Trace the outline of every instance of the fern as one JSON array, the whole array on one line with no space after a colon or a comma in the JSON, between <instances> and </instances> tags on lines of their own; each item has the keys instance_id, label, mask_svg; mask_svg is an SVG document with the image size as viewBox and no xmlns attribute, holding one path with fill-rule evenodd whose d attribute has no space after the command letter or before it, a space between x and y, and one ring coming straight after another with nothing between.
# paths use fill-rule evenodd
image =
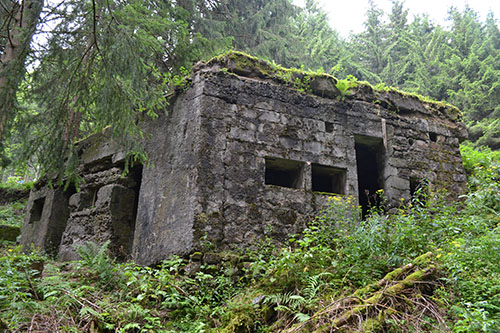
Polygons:
<instances>
[{"instance_id":1,"label":"fern","mask_svg":"<svg viewBox=\"0 0 500 333\"><path fill-rule=\"evenodd\" d=\"M357 78L352 75L347 75L346 79L341 79L337 80L336 87L340 93L342 100L346 95L350 94L349 89L354 88L358 86L357 79Z\"/></svg>"},{"instance_id":2,"label":"fern","mask_svg":"<svg viewBox=\"0 0 500 333\"><path fill-rule=\"evenodd\" d=\"M294 317L294 319L301 323L303 323L307 321L311 318L311 316L307 314L299 312Z\"/></svg>"},{"instance_id":3,"label":"fern","mask_svg":"<svg viewBox=\"0 0 500 333\"><path fill-rule=\"evenodd\" d=\"M88 242L82 245L75 246L76 251L80 257L81 263L92 271L94 271L99 278L99 284L106 286L110 286L119 282L120 280L116 274L116 268L113 261L108 254L108 247L110 243L110 239L103 244L99 245L93 242Z\"/></svg>"},{"instance_id":4,"label":"fern","mask_svg":"<svg viewBox=\"0 0 500 333\"><path fill-rule=\"evenodd\" d=\"M276 305L276 310L294 313L307 304L307 300L302 296L293 294L292 292L285 292L287 293L282 293L270 295L266 296L264 303L271 305Z\"/></svg>"},{"instance_id":5,"label":"fern","mask_svg":"<svg viewBox=\"0 0 500 333\"><path fill-rule=\"evenodd\" d=\"M323 286L328 285L329 285L329 283L322 281L322 277L329 276L333 277L334 275L328 272L322 272L322 273L312 276L307 277L306 282L306 286L303 291L305 298L309 301L315 298Z\"/></svg>"},{"instance_id":6,"label":"fern","mask_svg":"<svg viewBox=\"0 0 500 333\"><path fill-rule=\"evenodd\" d=\"M80 257L81 261L86 265L91 267L100 262L108 261L109 257L107 255L107 251L111 240L107 240L102 246L94 242L88 242L82 245L75 246L76 251Z\"/></svg>"}]
</instances>

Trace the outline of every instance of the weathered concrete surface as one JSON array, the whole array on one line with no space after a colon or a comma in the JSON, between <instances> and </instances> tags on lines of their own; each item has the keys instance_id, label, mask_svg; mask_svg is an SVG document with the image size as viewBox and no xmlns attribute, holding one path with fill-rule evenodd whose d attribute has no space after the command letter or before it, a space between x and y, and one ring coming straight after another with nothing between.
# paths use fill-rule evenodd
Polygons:
<instances>
[{"instance_id":1,"label":"weathered concrete surface","mask_svg":"<svg viewBox=\"0 0 500 333\"><path fill-rule=\"evenodd\" d=\"M117 146L107 142L102 145L92 141L83 148L82 176L86 180L79 193L71 193L65 203L69 214L59 250L62 260L75 258L73 246L90 240L100 243L111 239L114 254L123 258L130 256L139 264L154 264L173 254L187 255L199 250L216 248L220 250L251 247L268 235L278 241L301 231L306 223L323 208L331 194L352 196L363 206L370 204L377 189L383 189L390 205L399 204L401 198L409 200L418 183L428 183L433 190L446 190L451 200L465 191L466 180L458 147L467 134L464 125L458 121L458 111L452 107L422 101L416 97L392 91L379 92L363 84L354 89L351 94L340 97L332 77L312 77L309 93L299 92L281 79L269 74L272 70L263 63L226 57L195 67L191 87L172 101L167 114L145 123L145 130L151 137L144 142L151 163L123 178L123 154ZM22 238L40 243L28 223ZM37 199L34 193L28 205ZM249 67L241 67L241 63L250 63Z\"/></svg>"},{"instance_id":2,"label":"weathered concrete surface","mask_svg":"<svg viewBox=\"0 0 500 333\"><path fill-rule=\"evenodd\" d=\"M48 252L57 252L61 239L61 237L65 229L69 213L68 204L68 195L60 189L53 189L46 186L41 188L35 188L31 190L26 209L25 221L22 230L20 243L28 249L32 246L40 248Z\"/></svg>"},{"instance_id":3,"label":"weathered concrete surface","mask_svg":"<svg viewBox=\"0 0 500 333\"><path fill-rule=\"evenodd\" d=\"M135 190L116 184L109 184L103 186L97 190L95 200L89 200L91 196L88 191L81 192L73 195L70 199L71 204L71 212L61 243L59 251L61 260L67 260L76 259L75 246L82 245L89 241L91 241L102 244L108 240L111 241L110 249L116 257L124 259L129 256L131 248L133 236L135 220Z\"/></svg>"},{"instance_id":4,"label":"weathered concrete surface","mask_svg":"<svg viewBox=\"0 0 500 333\"><path fill-rule=\"evenodd\" d=\"M376 157L366 160L378 164L377 185L384 190L391 205L411 198L411 186L426 181L435 189L446 189L452 197L464 192L465 178L457 143L466 136L465 126L456 122L454 111L442 106L437 107L413 97L390 92L376 93L363 87L342 101L333 97L339 94L329 80L315 82L313 92L326 98L305 94L276 83L251 70L243 71L233 64L227 62L225 67L247 78L217 70L222 65L199 67L193 76L193 87L177 100L168 119L151 125L154 139L150 144L154 150L163 147L154 159L154 168L145 170L141 189L133 252L134 259L143 264L151 264L171 254L186 254L209 244L221 249L248 248L266 235L278 240L286 239L290 234L300 232L304 226L324 205L329 195L313 191L314 177L311 166L330 167L342 173L342 194L360 198L357 149L358 145L376 151ZM266 161L269 157L299 162L301 179L296 189L266 183Z\"/></svg>"},{"instance_id":5,"label":"weathered concrete surface","mask_svg":"<svg viewBox=\"0 0 500 333\"><path fill-rule=\"evenodd\" d=\"M133 168L125 177L123 156L117 148L111 149L108 142L102 150L93 140L86 144L92 148L92 154L88 153L84 156L84 164L82 165L84 182L80 187L80 191L71 195L68 201L69 213L59 249L60 260L72 260L78 258L75 248L91 241L100 244L110 240L110 249L114 256L120 259L126 259L130 257L135 226L135 218L137 207L137 193L139 189L142 167Z\"/></svg>"},{"instance_id":6,"label":"weathered concrete surface","mask_svg":"<svg viewBox=\"0 0 500 333\"><path fill-rule=\"evenodd\" d=\"M21 242L26 248L34 246L46 251L58 253L60 260L70 260L79 258L74 248L90 241L102 244L108 240L111 241L110 249L113 255L120 259L126 259L130 257L135 225L135 218L137 207L137 195L140 184L142 166L133 167L128 174L124 177L124 159L125 155L120 148L110 140L109 132L91 137L80 143L80 148L82 152L82 163L79 168L83 181L80 185L78 193L73 189L65 190L57 187L53 189L41 183L31 191L27 206L27 213L22 233Z\"/></svg>"},{"instance_id":7,"label":"weathered concrete surface","mask_svg":"<svg viewBox=\"0 0 500 333\"><path fill-rule=\"evenodd\" d=\"M147 264L159 261L172 254L186 255L195 248L194 222L198 209L197 204L200 164L204 162L199 159L201 111L196 87L187 93L180 96L167 116L162 115L156 120L147 124L146 132L151 133L151 138L146 145L146 149L151 159L149 167L144 168L139 196L138 209L132 255L136 261Z\"/></svg>"}]
</instances>

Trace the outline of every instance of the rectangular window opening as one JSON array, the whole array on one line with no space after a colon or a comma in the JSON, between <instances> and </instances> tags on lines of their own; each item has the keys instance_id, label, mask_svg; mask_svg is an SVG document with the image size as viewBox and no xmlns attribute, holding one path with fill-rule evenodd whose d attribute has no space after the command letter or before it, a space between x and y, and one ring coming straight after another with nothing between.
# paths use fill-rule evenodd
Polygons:
<instances>
[{"instance_id":1,"label":"rectangular window opening","mask_svg":"<svg viewBox=\"0 0 500 333\"><path fill-rule=\"evenodd\" d=\"M283 159L277 158L267 157L265 160L265 185L275 185L283 187L292 188L297 188L295 189L303 188L303 169L304 163L302 162Z\"/></svg>"},{"instance_id":2,"label":"rectangular window opening","mask_svg":"<svg viewBox=\"0 0 500 333\"><path fill-rule=\"evenodd\" d=\"M323 192L335 194L345 195L345 180L346 170L338 168L316 164L312 164L312 190L318 192Z\"/></svg>"},{"instance_id":3,"label":"rectangular window opening","mask_svg":"<svg viewBox=\"0 0 500 333\"><path fill-rule=\"evenodd\" d=\"M43 197L38 199L34 200L33 205L30 211L30 215L29 224L35 223L41 220L43 209L45 202L45 197Z\"/></svg>"}]
</instances>

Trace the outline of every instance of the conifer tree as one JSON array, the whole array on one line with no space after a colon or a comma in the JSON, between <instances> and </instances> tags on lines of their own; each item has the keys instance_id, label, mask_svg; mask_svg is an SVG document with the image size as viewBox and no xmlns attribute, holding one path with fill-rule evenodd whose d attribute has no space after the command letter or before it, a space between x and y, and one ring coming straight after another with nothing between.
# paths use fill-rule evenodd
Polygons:
<instances>
[{"instance_id":1,"label":"conifer tree","mask_svg":"<svg viewBox=\"0 0 500 333\"><path fill-rule=\"evenodd\" d=\"M1 0L0 5L0 16L1 20L0 25L0 134L0 167L5 164L6 160L3 149L10 130L10 125L16 113L17 101L16 93L25 73L25 62L30 50L30 43L39 19L42 8L42 1L28 0L17 1L9 0Z\"/></svg>"},{"instance_id":2,"label":"conifer tree","mask_svg":"<svg viewBox=\"0 0 500 333\"><path fill-rule=\"evenodd\" d=\"M409 51L405 44L405 40L412 38L408 33L408 26L407 22L408 10L404 8L404 2L393 0L392 4L392 8L387 26L388 37L386 45L387 45L387 49L383 54L384 60L383 62L385 65L380 74L380 77L382 81L389 85L402 87L407 78L408 72L411 71L410 65L408 61Z\"/></svg>"},{"instance_id":3,"label":"conifer tree","mask_svg":"<svg viewBox=\"0 0 500 333\"><path fill-rule=\"evenodd\" d=\"M409 24L407 32L401 40L401 44L408 50L405 58L403 59L405 67L404 80L400 83L400 87L409 91L432 97L438 100L445 100L447 96L447 82L443 79L442 70L442 62L446 57L448 47L446 43L449 35L439 26L434 26L430 23L427 15L415 17L413 22Z\"/></svg>"},{"instance_id":4,"label":"conifer tree","mask_svg":"<svg viewBox=\"0 0 500 333\"><path fill-rule=\"evenodd\" d=\"M202 19L211 23L199 25L201 34L209 38L219 38L223 36L232 37L232 48L274 61L285 66L295 65L294 59L295 55L291 51L294 47L295 37L293 33L292 19L296 15L298 8L292 4L290 0L220 0L212 2Z\"/></svg>"},{"instance_id":5,"label":"conifer tree","mask_svg":"<svg viewBox=\"0 0 500 333\"><path fill-rule=\"evenodd\" d=\"M343 41L337 32L330 27L327 14L318 4L316 0L307 0L304 8L298 12L293 21L294 30L293 34L297 40L293 43L293 52L296 58L294 66L298 67L302 66L314 70L319 69L328 70L342 62L343 57L345 57L345 47Z\"/></svg>"},{"instance_id":6,"label":"conifer tree","mask_svg":"<svg viewBox=\"0 0 500 333\"><path fill-rule=\"evenodd\" d=\"M488 16L485 24L481 24L477 12L467 7L462 13L455 9L450 10L450 17L452 21L452 26L450 34L450 43L451 55L443 67L450 83L448 90L448 100L465 111L466 120L471 129L471 139L482 145L487 145L495 149L500 148L500 124L497 117L500 112L499 104L500 100L500 50L498 46L498 29L492 14Z\"/></svg>"},{"instance_id":7,"label":"conifer tree","mask_svg":"<svg viewBox=\"0 0 500 333\"><path fill-rule=\"evenodd\" d=\"M142 154L141 140L142 134L137 122L143 112L154 117L156 113L165 111L167 90L172 89L173 77L201 57L209 41L190 30L190 13L176 2L159 0L93 1L67 0L50 9L51 20L58 23L50 30L46 47L38 58L39 63L32 73L28 96L38 109L26 131L25 157L35 156L43 171L58 170L61 177L70 174L77 162L77 155L73 144L82 138L110 126L114 136L126 150Z\"/></svg>"}]
</instances>

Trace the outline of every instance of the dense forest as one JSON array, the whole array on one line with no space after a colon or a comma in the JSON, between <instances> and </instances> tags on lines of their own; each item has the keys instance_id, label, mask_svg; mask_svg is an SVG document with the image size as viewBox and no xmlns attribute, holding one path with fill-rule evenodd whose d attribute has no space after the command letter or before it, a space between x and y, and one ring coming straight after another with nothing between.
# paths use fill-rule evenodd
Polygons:
<instances>
[{"instance_id":1,"label":"dense forest","mask_svg":"<svg viewBox=\"0 0 500 333\"><path fill-rule=\"evenodd\" d=\"M500 124L497 119L500 94L500 30L492 13L483 22L471 7L461 11L450 7L448 27L433 25L427 16L410 17L402 1L394 0L391 13L383 13L373 2L365 15L364 32L343 38L329 26L326 14L314 0L306 1L305 7L297 7L288 0L256 1L225 0L139 1L75 1L47 2L2 0L0 35L1 66L0 71L0 133L2 170L10 164L9 170L46 172L53 169L70 170L74 163L73 142L111 125L115 134L136 157L142 158L141 149L137 144L141 134L134 120L142 113L152 116L164 109L169 91L180 85L193 64L230 49L240 50L287 67L294 67L327 72L342 79L349 75L372 84L392 86L453 104L461 109L470 132L470 140L478 146L500 147Z\"/></svg>"},{"instance_id":2,"label":"dense forest","mask_svg":"<svg viewBox=\"0 0 500 333\"><path fill-rule=\"evenodd\" d=\"M344 38L329 26L327 16L315 0L307 0L302 8L287 0L66 0L62 1L0 0L0 182L0 191L26 191L33 184L17 182L20 176L29 179L57 171L61 180L77 181L74 171L79 159L74 144L92 134L111 127L114 136L130 153L130 161L147 159L140 144L143 135L137 120L164 112L171 95L189 83L189 70L196 63L230 50L243 51L278 65L332 74L340 79L366 81L381 88L390 86L458 106L469 131L470 141L460 146L470 188L460 202L448 203L442 194L419 188L411 202L388 214L382 207L373 209L364 220L351 197L332 196L328 208L313 220L301 235L293 235L279 247L266 240L248 252L219 254L217 263L204 263L199 271L189 272L187 263L190 259L174 257L154 267L140 267L131 262L119 263L108 255L107 246L89 243L77 249L80 260L62 263L34 249L29 254L13 241L0 240L0 331L61 332L309 332L351 331L376 332L500 332L500 161L500 32L497 19L491 14L483 21L473 8L449 9L448 27L433 24L427 16L410 17L403 1L393 0L391 13L384 13L372 1L365 15L364 31ZM0 206L0 231L23 225L23 200ZM202 251L213 254L209 243Z\"/></svg>"}]
</instances>

